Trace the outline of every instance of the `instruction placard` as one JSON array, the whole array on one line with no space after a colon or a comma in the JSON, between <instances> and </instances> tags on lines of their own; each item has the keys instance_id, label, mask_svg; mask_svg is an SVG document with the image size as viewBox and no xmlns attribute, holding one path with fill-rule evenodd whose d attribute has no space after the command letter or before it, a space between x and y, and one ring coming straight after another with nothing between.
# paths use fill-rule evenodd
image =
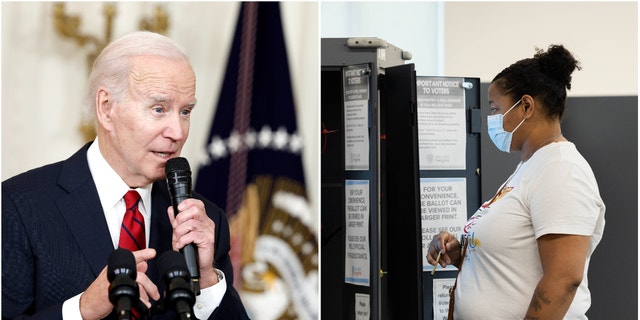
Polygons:
<instances>
[{"instance_id":1,"label":"instruction placard","mask_svg":"<svg viewBox=\"0 0 640 320\"><path fill-rule=\"evenodd\" d=\"M454 285L455 279L453 278L445 278L441 279L433 279L433 300L434 320L448 320L449 300L449 289Z\"/></svg>"},{"instance_id":2,"label":"instruction placard","mask_svg":"<svg viewBox=\"0 0 640 320\"><path fill-rule=\"evenodd\" d=\"M418 119L419 161L421 170L466 170L466 139L465 90L462 86L464 78L436 77L417 77L417 96L418 104L417 109Z\"/></svg>"},{"instance_id":3,"label":"instruction placard","mask_svg":"<svg viewBox=\"0 0 640 320\"><path fill-rule=\"evenodd\" d=\"M369 119L368 115L369 95L369 75L370 73L368 65L360 65L356 66L350 66L343 68L344 105L345 145L345 170L369 170L369 132L368 127Z\"/></svg>"},{"instance_id":4,"label":"instruction placard","mask_svg":"<svg viewBox=\"0 0 640 320\"><path fill-rule=\"evenodd\" d=\"M467 219L466 182L466 178L420 178L420 184L422 240L423 256L423 271L430 271L433 266L428 263L426 257L428 246L435 235L442 231L446 231L454 235L456 239L459 239ZM444 269L438 266L436 270L457 270L451 265Z\"/></svg>"},{"instance_id":5,"label":"instruction placard","mask_svg":"<svg viewBox=\"0 0 640 320\"><path fill-rule=\"evenodd\" d=\"M370 320L370 296L367 294L355 293L355 320Z\"/></svg>"},{"instance_id":6,"label":"instruction placard","mask_svg":"<svg viewBox=\"0 0 640 320\"><path fill-rule=\"evenodd\" d=\"M345 180L345 220L346 231L345 234L345 282L365 286L369 286L370 282L370 274L369 227L369 180Z\"/></svg>"}]
</instances>

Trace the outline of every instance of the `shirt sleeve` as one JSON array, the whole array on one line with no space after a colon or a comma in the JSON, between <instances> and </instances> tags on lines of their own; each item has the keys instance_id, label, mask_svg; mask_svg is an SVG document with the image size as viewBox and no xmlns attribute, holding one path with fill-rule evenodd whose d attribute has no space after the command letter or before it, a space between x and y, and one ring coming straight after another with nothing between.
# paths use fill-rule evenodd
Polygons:
<instances>
[{"instance_id":1,"label":"shirt sleeve","mask_svg":"<svg viewBox=\"0 0 640 320\"><path fill-rule=\"evenodd\" d=\"M82 320L80 309L80 296L83 294L81 293L71 298L70 298L63 303L62 310L62 318L65 320Z\"/></svg>"},{"instance_id":2,"label":"shirt sleeve","mask_svg":"<svg viewBox=\"0 0 640 320\"><path fill-rule=\"evenodd\" d=\"M597 189L587 174L576 164L564 161L560 161L551 163L539 172L532 182L532 187L529 191L529 207L536 238L549 234L567 234L591 236L596 226L602 203Z\"/></svg>"},{"instance_id":3,"label":"shirt sleeve","mask_svg":"<svg viewBox=\"0 0 640 320\"><path fill-rule=\"evenodd\" d=\"M196 300L194 306L194 314L197 319L208 319L215 310L220 304L222 300L227 289L227 284L224 278L224 274L220 269L215 269L220 277L218 283L208 288L202 289L200 295L196 297Z\"/></svg>"}]
</instances>

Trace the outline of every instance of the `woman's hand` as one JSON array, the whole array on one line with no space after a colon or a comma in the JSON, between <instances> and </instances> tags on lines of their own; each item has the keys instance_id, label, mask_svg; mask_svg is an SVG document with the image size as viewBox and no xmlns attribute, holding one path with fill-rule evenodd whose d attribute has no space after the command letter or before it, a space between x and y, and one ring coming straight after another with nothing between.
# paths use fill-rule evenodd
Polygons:
<instances>
[{"instance_id":1,"label":"woman's hand","mask_svg":"<svg viewBox=\"0 0 640 320\"><path fill-rule=\"evenodd\" d=\"M439 252L441 256L438 263L444 268L448 265L452 265L458 266L460 261L461 251L460 242L450 232L442 231L434 236L428 247L427 255L427 260L430 264L435 265Z\"/></svg>"}]
</instances>

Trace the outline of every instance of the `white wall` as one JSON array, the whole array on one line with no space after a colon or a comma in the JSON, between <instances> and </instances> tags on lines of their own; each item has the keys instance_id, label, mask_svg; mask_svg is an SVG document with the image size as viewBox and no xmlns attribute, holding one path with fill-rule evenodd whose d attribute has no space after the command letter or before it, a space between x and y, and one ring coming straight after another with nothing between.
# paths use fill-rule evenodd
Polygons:
<instances>
[{"instance_id":1,"label":"white wall","mask_svg":"<svg viewBox=\"0 0 640 320\"><path fill-rule=\"evenodd\" d=\"M581 62L582 70L573 73L571 89L568 96L605 96L638 95L638 2L575 2L446 2L444 11L445 17L445 75L458 75L480 77L482 82L490 82L497 73L517 60L534 56L536 46L545 49L551 44L563 44Z\"/></svg>"},{"instance_id":2,"label":"white wall","mask_svg":"<svg viewBox=\"0 0 640 320\"><path fill-rule=\"evenodd\" d=\"M321 2L321 37L344 37L369 36L381 38L402 49L413 53L413 59L407 62L416 64L417 75L429 76L434 75L477 77L483 82L489 82L501 70L517 60L533 56L535 47L546 48L553 43L562 43L581 61L583 69L574 73L570 96L593 96L638 95L638 2L581 2L577 1L563 2L539 1L535 2L507 1L482 2L478 1L410 2L359 2Z\"/></svg>"},{"instance_id":3,"label":"white wall","mask_svg":"<svg viewBox=\"0 0 640 320\"><path fill-rule=\"evenodd\" d=\"M2 180L31 168L67 158L84 143L79 131L81 103L84 87L88 74L87 55L92 48L79 46L74 42L57 34L54 28L53 2L2 2ZM138 29L140 18L151 17L157 5L162 5L169 16L169 36L185 47L190 56L197 78L197 106L193 116L189 140L183 150L183 156L195 159L206 142L211 121L219 93L239 9L239 2L116 2L117 14L114 20L113 37L117 37ZM305 143L303 155L307 187L313 207L317 209L318 181L318 143L319 139L318 78L319 45L318 34L318 4L313 2L284 2L281 8L298 120L298 127ZM81 16L82 20L80 30L84 33L104 38L104 2L67 2L66 14Z\"/></svg>"}]
</instances>

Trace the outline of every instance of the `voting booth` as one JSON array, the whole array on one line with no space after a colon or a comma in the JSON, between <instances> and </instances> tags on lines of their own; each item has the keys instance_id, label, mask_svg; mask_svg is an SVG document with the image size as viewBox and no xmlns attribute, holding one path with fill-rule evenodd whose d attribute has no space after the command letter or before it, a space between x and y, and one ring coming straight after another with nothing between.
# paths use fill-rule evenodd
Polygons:
<instances>
[{"instance_id":1,"label":"voting booth","mask_svg":"<svg viewBox=\"0 0 640 320\"><path fill-rule=\"evenodd\" d=\"M427 264L423 249L437 232L444 230L459 235L469 213L475 212L480 203L480 86L478 78L430 77L417 75L409 53L379 38L323 38L321 44L321 273L321 315L328 319L432 319L447 309L442 293L453 280L458 270L437 268L432 276L433 266Z\"/></svg>"}]
</instances>

